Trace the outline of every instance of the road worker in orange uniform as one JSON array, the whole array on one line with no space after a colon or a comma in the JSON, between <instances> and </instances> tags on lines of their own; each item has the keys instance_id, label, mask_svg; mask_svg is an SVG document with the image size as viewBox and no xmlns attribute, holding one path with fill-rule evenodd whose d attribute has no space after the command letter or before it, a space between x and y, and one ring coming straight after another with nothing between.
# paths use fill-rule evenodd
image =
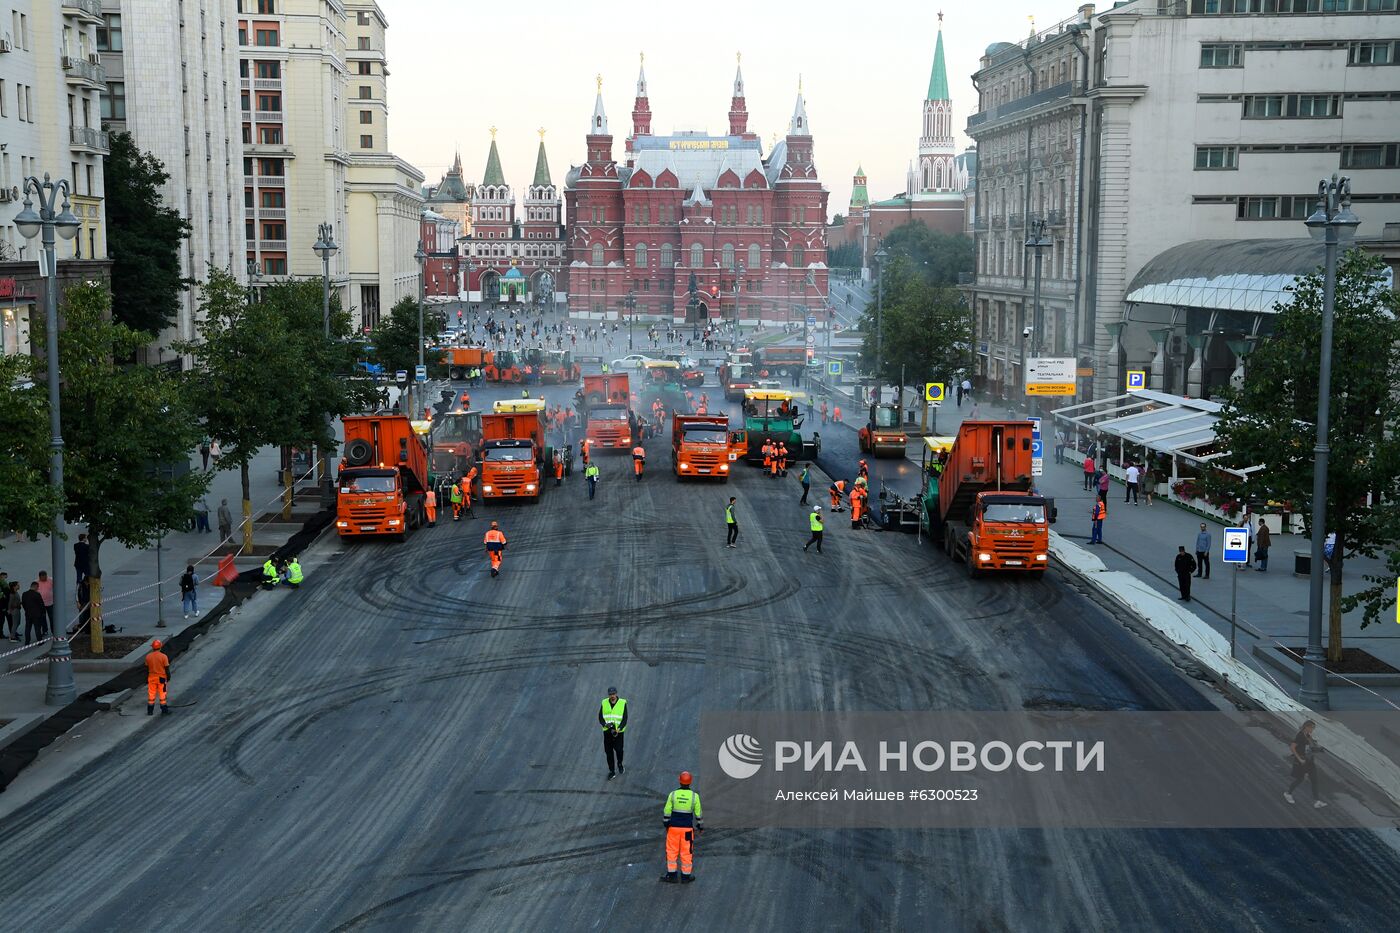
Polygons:
<instances>
[{"instance_id":1,"label":"road worker in orange uniform","mask_svg":"<svg viewBox=\"0 0 1400 933\"><path fill-rule=\"evenodd\" d=\"M491 521L491 527L484 536L484 543L487 550L491 568L490 572L492 577L498 576L507 542L505 536L499 529L497 521Z\"/></svg>"},{"instance_id":2,"label":"road worker in orange uniform","mask_svg":"<svg viewBox=\"0 0 1400 933\"><path fill-rule=\"evenodd\" d=\"M841 505L842 496L845 492L846 486L846 481L842 480L836 480L830 485L829 489L831 504L831 511L836 512L844 511Z\"/></svg>"},{"instance_id":3,"label":"road worker in orange uniform","mask_svg":"<svg viewBox=\"0 0 1400 933\"><path fill-rule=\"evenodd\" d=\"M556 448L553 455L553 466L554 476L556 480L556 487L561 485L565 469L564 457L562 451Z\"/></svg>"},{"instance_id":4,"label":"road worker in orange uniform","mask_svg":"<svg viewBox=\"0 0 1400 933\"><path fill-rule=\"evenodd\" d=\"M466 475L460 480L460 485L463 501L463 506L468 513L472 513L472 494L473 484L478 472L476 467L472 466Z\"/></svg>"},{"instance_id":5,"label":"road worker in orange uniform","mask_svg":"<svg viewBox=\"0 0 1400 933\"><path fill-rule=\"evenodd\" d=\"M859 528L866 511L866 500L868 493L864 487L858 486L852 490L850 497L851 507L851 526L853 530Z\"/></svg>"},{"instance_id":6,"label":"road worker in orange uniform","mask_svg":"<svg viewBox=\"0 0 1400 933\"><path fill-rule=\"evenodd\" d=\"M782 447L778 442L774 442L771 447L771 460L769 469L770 477L777 478L781 467L781 453Z\"/></svg>"},{"instance_id":7,"label":"road worker in orange uniform","mask_svg":"<svg viewBox=\"0 0 1400 933\"><path fill-rule=\"evenodd\" d=\"M460 403L463 410L469 410L471 405L471 398L469 393L463 392L460 399Z\"/></svg>"},{"instance_id":8,"label":"road worker in orange uniform","mask_svg":"<svg viewBox=\"0 0 1400 933\"><path fill-rule=\"evenodd\" d=\"M636 481L640 482L643 477L646 454L644 449L640 444L633 448L632 454L634 462L634 472Z\"/></svg>"},{"instance_id":9,"label":"road worker in orange uniform","mask_svg":"<svg viewBox=\"0 0 1400 933\"><path fill-rule=\"evenodd\" d=\"M437 510L437 498L434 490L430 488L427 491L425 497L425 509L429 527L435 527Z\"/></svg>"},{"instance_id":10,"label":"road worker in orange uniform","mask_svg":"<svg viewBox=\"0 0 1400 933\"><path fill-rule=\"evenodd\" d=\"M839 405L835 405L833 410L832 417L833 422L838 423L842 421L841 409Z\"/></svg>"},{"instance_id":11,"label":"road worker in orange uniform","mask_svg":"<svg viewBox=\"0 0 1400 933\"><path fill-rule=\"evenodd\" d=\"M858 462L858 477L868 477L868 465L866 460L860 459Z\"/></svg>"},{"instance_id":12,"label":"road worker in orange uniform","mask_svg":"<svg viewBox=\"0 0 1400 933\"><path fill-rule=\"evenodd\" d=\"M778 447L777 462L778 460L778 471L780 476L786 476L788 469L789 451L785 442L780 441Z\"/></svg>"},{"instance_id":13,"label":"road worker in orange uniform","mask_svg":"<svg viewBox=\"0 0 1400 933\"><path fill-rule=\"evenodd\" d=\"M693 843L695 834L703 832L702 806L699 795L691 789L692 777L689 771L682 771L678 779L679 787L668 794L663 810L663 824L667 829L666 847L667 873L662 875L659 880L668 883L689 883L695 880L693 872Z\"/></svg>"},{"instance_id":14,"label":"road worker in orange uniform","mask_svg":"<svg viewBox=\"0 0 1400 933\"><path fill-rule=\"evenodd\" d=\"M581 439L580 446L582 463L586 469L590 462L590 448L591 444L588 438Z\"/></svg>"},{"instance_id":15,"label":"road worker in orange uniform","mask_svg":"<svg viewBox=\"0 0 1400 933\"><path fill-rule=\"evenodd\" d=\"M770 440L765 440L761 448L763 457L763 468L765 473L771 475L773 462L773 446Z\"/></svg>"},{"instance_id":16,"label":"road worker in orange uniform","mask_svg":"<svg viewBox=\"0 0 1400 933\"><path fill-rule=\"evenodd\" d=\"M162 642L158 638L152 642L151 650L144 660L148 674L148 700L147 715L153 715L156 699L159 695L162 715L169 714L168 700L169 658L161 651Z\"/></svg>"}]
</instances>

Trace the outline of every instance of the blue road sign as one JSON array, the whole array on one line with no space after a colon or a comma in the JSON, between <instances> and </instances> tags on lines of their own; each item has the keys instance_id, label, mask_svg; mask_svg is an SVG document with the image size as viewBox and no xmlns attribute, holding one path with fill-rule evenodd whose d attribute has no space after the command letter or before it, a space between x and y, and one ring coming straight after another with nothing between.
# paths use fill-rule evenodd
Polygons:
<instances>
[{"instance_id":1,"label":"blue road sign","mask_svg":"<svg viewBox=\"0 0 1400 933\"><path fill-rule=\"evenodd\" d=\"M1039 459L1043 457L1043 441L1037 438L1032 440L1031 445L1032 458Z\"/></svg>"},{"instance_id":2,"label":"blue road sign","mask_svg":"<svg viewBox=\"0 0 1400 933\"><path fill-rule=\"evenodd\" d=\"M808 315L806 318L806 325L810 327L816 325L816 318L812 315Z\"/></svg>"},{"instance_id":3,"label":"blue road sign","mask_svg":"<svg viewBox=\"0 0 1400 933\"><path fill-rule=\"evenodd\" d=\"M830 361L828 364L828 374L831 376L839 376L842 374L843 366L842 362L838 361Z\"/></svg>"},{"instance_id":4,"label":"blue road sign","mask_svg":"<svg viewBox=\"0 0 1400 933\"><path fill-rule=\"evenodd\" d=\"M1222 561L1228 563L1248 563L1249 528L1226 528L1224 532L1224 546L1222 552Z\"/></svg>"},{"instance_id":5,"label":"blue road sign","mask_svg":"<svg viewBox=\"0 0 1400 933\"><path fill-rule=\"evenodd\" d=\"M1146 388L1146 371L1128 371L1126 387L1128 391L1138 391Z\"/></svg>"}]
</instances>

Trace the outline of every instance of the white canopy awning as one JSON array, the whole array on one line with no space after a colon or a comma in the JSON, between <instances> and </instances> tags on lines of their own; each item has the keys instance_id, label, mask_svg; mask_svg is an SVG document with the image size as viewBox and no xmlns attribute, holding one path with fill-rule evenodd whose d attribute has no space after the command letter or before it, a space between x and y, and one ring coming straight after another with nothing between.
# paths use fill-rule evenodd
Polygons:
<instances>
[{"instance_id":1,"label":"white canopy awning","mask_svg":"<svg viewBox=\"0 0 1400 933\"><path fill-rule=\"evenodd\" d=\"M1192 460L1199 459L1190 453L1215 443L1215 428L1222 405L1208 400L1188 398L1152 390L1143 390L1057 409L1050 414L1057 422L1081 429L1118 437L1126 442L1167 454L1180 454Z\"/></svg>"}]
</instances>

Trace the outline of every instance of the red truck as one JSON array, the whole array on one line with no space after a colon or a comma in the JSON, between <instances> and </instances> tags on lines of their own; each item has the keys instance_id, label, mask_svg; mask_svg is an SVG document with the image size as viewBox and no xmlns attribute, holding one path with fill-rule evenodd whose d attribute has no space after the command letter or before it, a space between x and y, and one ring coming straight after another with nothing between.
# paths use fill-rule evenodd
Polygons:
<instances>
[{"instance_id":1,"label":"red truck","mask_svg":"<svg viewBox=\"0 0 1400 933\"><path fill-rule=\"evenodd\" d=\"M479 346L455 346L444 348L442 361L448 368L449 379L456 381L465 379L471 370L479 368L483 370L494 363L494 352Z\"/></svg>"},{"instance_id":2,"label":"red truck","mask_svg":"<svg viewBox=\"0 0 1400 933\"><path fill-rule=\"evenodd\" d=\"M1057 518L1054 503L1033 490L1031 445L1033 425L1027 421L965 421L945 457L935 455L932 445L926 445L923 472L925 480L924 525L935 541L941 540L949 558L965 560L970 577L984 571L1044 573L1049 563L1049 526Z\"/></svg>"},{"instance_id":3,"label":"red truck","mask_svg":"<svg viewBox=\"0 0 1400 933\"><path fill-rule=\"evenodd\" d=\"M340 537L395 535L401 542L410 530L424 526L426 517L424 498L429 481L427 448L408 417L399 414L343 417L345 445L338 482L336 527Z\"/></svg>"},{"instance_id":4,"label":"red truck","mask_svg":"<svg viewBox=\"0 0 1400 933\"><path fill-rule=\"evenodd\" d=\"M724 482L728 481L733 465L746 450L747 444L744 432L730 432L727 416L719 415L685 415L677 414L673 416L672 435L672 466L678 481L688 478L717 478Z\"/></svg>"},{"instance_id":5,"label":"red truck","mask_svg":"<svg viewBox=\"0 0 1400 933\"><path fill-rule=\"evenodd\" d=\"M585 424L585 433L591 452L610 450L631 451L635 438L639 440L630 406L630 380L626 373L583 376L583 387L576 396L576 405Z\"/></svg>"},{"instance_id":6,"label":"red truck","mask_svg":"<svg viewBox=\"0 0 1400 933\"><path fill-rule=\"evenodd\" d=\"M484 415L481 420L483 437L480 478L483 503L500 498L527 498L537 502L544 487L545 465L553 453L546 445L545 402L539 399L496 401L493 413Z\"/></svg>"},{"instance_id":7,"label":"red truck","mask_svg":"<svg viewBox=\"0 0 1400 933\"><path fill-rule=\"evenodd\" d=\"M803 372L807 364L807 349L802 346L769 346L757 350L755 362L756 375L758 379L785 378L790 383L797 376Z\"/></svg>"},{"instance_id":8,"label":"red truck","mask_svg":"<svg viewBox=\"0 0 1400 933\"><path fill-rule=\"evenodd\" d=\"M433 473L442 476L460 477L466 473L471 464L475 462L482 445L482 416L479 411L465 410L459 407L443 413L436 419L432 435L432 455Z\"/></svg>"}]
</instances>

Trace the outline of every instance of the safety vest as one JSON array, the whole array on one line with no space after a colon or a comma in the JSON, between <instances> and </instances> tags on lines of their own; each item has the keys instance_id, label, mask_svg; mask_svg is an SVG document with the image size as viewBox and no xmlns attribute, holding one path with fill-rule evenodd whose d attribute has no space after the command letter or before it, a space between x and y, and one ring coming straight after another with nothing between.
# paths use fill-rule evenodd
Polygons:
<instances>
[{"instance_id":1,"label":"safety vest","mask_svg":"<svg viewBox=\"0 0 1400 933\"><path fill-rule=\"evenodd\" d=\"M779 459L786 459L788 455L788 450L785 444L780 444L777 451L777 455Z\"/></svg>"},{"instance_id":2,"label":"safety vest","mask_svg":"<svg viewBox=\"0 0 1400 933\"><path fill-rule=\"evenodd\" d=\"M641 460L645 460L645 451L643 447L639 445L640 446L635 447L632 453L634 459Z\"/></svg>"},{"instance_id":3,"label":"safety vest","mask_svg":"<svg viewBox=\"0 0 1400 933\"><path fill-rule=\"evenodd\" d=\"M832 488L839 494L844 493L846 484L844 480L837 480L832 484Z\"/></svg>"},{"instance_id":4,"label":"safety vest","mask_svg":"<svg viewBox=\"0 0 1400 933\"><path fill-rule=\"evenodd\" d=\"M616 705L610 705L607 698L604 698L601 704L601 712L604 722L605 729L610 725L616 727L619 733L626 732L622 722L627 700L619 697Z\"/></svg>"},{"instance_id":5,"label":"safety vest","mask_svg":"<svg viewBox=\"0 0 1400 933\"><path fill-rule=\"evenodd\" d=\"M726 518L726 523L731 525L736 523L736 522L733 510L733 505L728 505L725 510Z\"/></svg>"},{"instance_id":6,"label":"safety vest","mask_svg":"<svg viewBox=\"0 0 1400 933\"><path fill-rule=\"evenodd\" d=\"M592 480L596 480L599 475L600 471L596 464L590 464L586 471L586 478Z\"/></svg>"},{"instance_id":7,"label":"safety vest","mask_svg":"<svg viewBox=\"0 0 1400 933\"><path fill-rule=\"evenodd\" d=\"M819 513L814 512L809 514L810 529L814 532L819 532L825 530Z\"/></svg>"},{"instance_id":8,"label":"safety vest","mask_svg":"<svg viewBox=\"0 0 1400 933\"><path fill-rule=\"evenodd\" d=\"M427 491L425 499L425 505L429 508L435 508L437 504L435 492L431 489Z\"/></svg>"},{"instance_id":9,"label":"safety vest","mask_svg":"<svg viewBox=\"0 0 1400 933\"><path fill-rule=\"evenodd\" d=\"M688 788L679 788L669 792L663 811L663 817L671 827L689 827L694 825L696 820L702 819L702 808L699 795Z\"/></svg>"},{"instance_id":10,"label":"safety vest","mask_svg":"<svg viewBox=\"0 0 1400 933\"><path fill-rule=\"evenodd\" d=\"M288 582L292 584L300 584L304 579L302 569L298 561L294 559L289 563L287 568L288 574Z\"/></svg>"},{"instance_id":11,"label":"safety vest","mask_svg":"<svg viewBox=\"0 0 1400 933\"><path fill-rule=\"evenodd\" d=\"M463 500L461 489L455 485L451 487L450 500L454 504L460 504Z\"/></svg>"},{"instance_id":12,"label":"safety vest","mask_svg":"<svg viewBox=\"0 0 1400 933\"><path fill-rule=\"evenodd\" d=\"M263 564L263 571L265 579L269 581L276 581L280 578L277 569L270 558Z\"/></svg>"},{"instance_id":13,"label":"safety vest","mask_svg":"<svg viewBox=\"0 0 1400 933\"><path fill-rule=\"evenodd\" d=\"M484 542L488 551L498 552L503 550L506 543L506 539L503 533L497 529L492 529L487 531L484 538Z\"/></svg>"},{"instance_id":14,"label":"safety vest","mask_svg":"<svg viewBox=\"0 0 1400 933\"><path fill-rule=\"evenodd\" d=\"M805 466L800 476L800 483L805 486L810 485L810 478L808 470Z\"/></svg>"},{"instance_id":15,"label":"safety vest","mask_svg":"<svg viewBox=\"0 0 1400 933\"><path fill-rule=\"evenodd\" d=\"M1095 503L1093 514L1093 519L1097 521L1103 521L1106 517L1106 507L1103 501L1100 500Z\"/></svg>"}]
</instances>

